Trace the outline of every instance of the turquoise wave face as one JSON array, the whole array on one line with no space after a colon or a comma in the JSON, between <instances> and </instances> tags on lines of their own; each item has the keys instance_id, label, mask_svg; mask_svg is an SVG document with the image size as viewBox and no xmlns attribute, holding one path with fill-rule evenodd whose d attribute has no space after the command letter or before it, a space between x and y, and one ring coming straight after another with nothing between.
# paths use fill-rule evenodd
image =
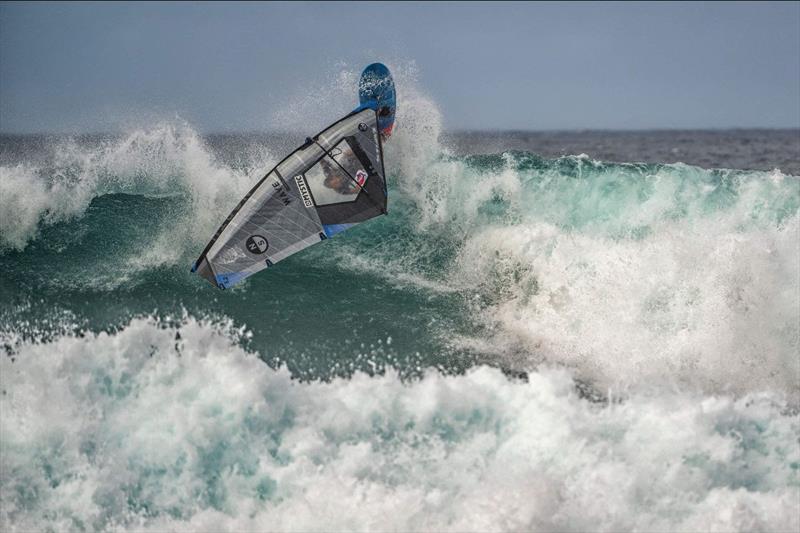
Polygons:
<instances>
[{"instance_id":1,"label":"turquoise wave face","mask_svg":"<svg viewBox=\"0 0 800 533\"><path fill-rule=\"evenodd\" d=\"M188 128L165 126L85 147L69 142L52 147L47 156L0 165L0 292L2 475L0 522L4 529L239 530L245 529L582 530L796 529L798 396L800 180L777 171L706 170L692 166L604 163L580 155L549 159L519 151L457 157L439 144L414 143L399 130L391 140L389 213L310 248L228 291L217 291L188 270L209 237L250 185L277 160L265 146L223 160Z\"/></svg>"},{"instance_id":2,"label":"turquoise wave face","mask_svg":"<svg viewBox=\"0 0 800 533\"><path fill-rule=\"evenodd\" d=\"M150 197L113 193L95 198L80 218L46 227L21 251L6 251L0 258L0 266L9 278L1 296L6 303L1 318L4 330L19 339L49 337L71 331L101 331L118 328L136 316L180 317L185 314L221 319L229 317L249 331L250 337L242 341L274 364L287 364L298 377L317 378L359 370L372 371L389 363L407 373L418 373L426 366L450 367L448 350L436 333L470 327L457 310L462 306L461 297L453 290L425 290L385 275L379 262L348 254L365 247L374 248L383 237L403 234L403 220L388 216L366 227L287 260L267 274L256 277L239 290L209 290L188 270L199 249L173 235L177 220L188 211L189 201L184 196ZM169 241L160 252L166 256L148 257L153 237L167 236ZM437 268L443 268L448 258L441 257Z\"/></svg>"}]
</instances>

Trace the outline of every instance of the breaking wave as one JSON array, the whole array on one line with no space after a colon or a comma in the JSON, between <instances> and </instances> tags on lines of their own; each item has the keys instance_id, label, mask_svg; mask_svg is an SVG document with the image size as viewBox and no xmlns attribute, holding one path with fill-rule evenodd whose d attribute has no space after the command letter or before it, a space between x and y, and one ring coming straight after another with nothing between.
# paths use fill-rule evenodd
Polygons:
<instances>
[{"instance_id":1,"label":"breaking wave","mask_svg":"<svg viewBox=\"0 0 800 533\"><path fill-rule=\"evenodd\" d=\"M304 531L355 530L479 531L496 530L633 530L666 531L794 530L800 521L797 511L800 419L775 395L705 396L681 393L631 395L623 401L592 402L579 395L569 371L545 369L513 382L497 370L481 366L455 377L432 372L417 380L403 383L394 372L372 377L362 374L326 382L298 382L284 369L274 370L236 344L245 332L188 318L175 324L137 318L117 333L62 337L52 343L25 345L12 358L1 358L3 459L2 522L4 530L281 530Z\"/></svg>"},{"instance_id":2,"label":"breaking wave","mask_svg":"<svg viewBox=\"0 0 800 533\"><path fill-rule=\"evenodd\" d=\"M250 174L269 163L271 156L265 148L261 153L252 153L252 158L241 168L234 168L218 161L198 134L186 123L162 123L148 129L137 130L117 138L104 139L93 143L81 143L71 138L65 138L47 146L45 153L32 162L24 161L0 165L0 219L3 228L0 234L0 247L22 250L37 234L38 228L81 217L95 198L116 193L150 196L183 194L189 198L193 224L206 233L221 215L220 203L225 208L236 202L256 176Z\"/></svg>"}]
</instances>

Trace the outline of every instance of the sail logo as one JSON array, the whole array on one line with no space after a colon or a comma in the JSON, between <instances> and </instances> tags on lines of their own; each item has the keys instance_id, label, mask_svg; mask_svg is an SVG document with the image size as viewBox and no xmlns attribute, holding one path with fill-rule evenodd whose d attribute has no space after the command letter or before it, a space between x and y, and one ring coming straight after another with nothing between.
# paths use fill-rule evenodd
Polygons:
<instances>
[{"instance_id":1,"label":"sail logo","mask_svg":"<svg viewBox=\"0 0 800 533\"><path fill-rule=\"evenodd\" d=\"M299 191L304 204L307 207L313 207L313 202L311 199L306 182L305 178L301 175L296 175L295 180Z\"/></svg>"},{"instance_id":2,"label":"sail logo","mask_svg":"<svg viewBox=\"0 0 800 533\"><path fill-rule=\"evenodd\" d=\"M358 185L363 187L367 179L368 175L363 169L359 169L356 173L356 181Z\"/></svg>"},{"instance_id":3,"label":"sail logo","mask_svg":"<svg viewBox=\"0 0 800 533\"><path fill-rule=\"evenodd\" d=\"M274 181L272 185L274 189L275 193L280 201L286 206L290 205L292 201L291 197L287 191L282 185L279 181Z\"/></svg>"},{"instance_id":4,"label":"sail logo","mask_svg":"<svg viewBox=\"0 0 800 533\"><path fill-rule=\"evenodd\" d=\"M268 248L268 242L266 238L260 235L251 235L246 242L246 247L250 253L258 255L262 254L266 252Z\"/></svg>"}]
</instances>

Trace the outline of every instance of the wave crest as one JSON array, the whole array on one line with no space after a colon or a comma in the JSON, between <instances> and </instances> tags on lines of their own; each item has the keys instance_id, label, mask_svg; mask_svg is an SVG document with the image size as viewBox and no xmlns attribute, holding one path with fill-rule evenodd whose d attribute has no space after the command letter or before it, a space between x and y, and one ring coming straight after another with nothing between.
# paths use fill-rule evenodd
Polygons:
<instances>
[{"instance_id":1,"label":"wave crest","mask_svg":"<svg viewBox=\"0 0 800 533\"><path fill-rule=\"evenodd\" d=\"M180 194L190 197L193 214L193 225L204 236L213 231L225 207L231 207L252 182L251 172L261 171L271 156L265 149L239 171L218 161L197 133L185 123L162 123L147 129L136 130L116 139L101 141L95 144L80 143L73 139L67 139L49 146L43 161L0 166L0 184L3 188L0 197L0 219L3 229L0 233L0 248L24 249L41 226L65 221L82 216L94 198L111 193L122 193L154 196Z\"/></svg>"}]
</instances>

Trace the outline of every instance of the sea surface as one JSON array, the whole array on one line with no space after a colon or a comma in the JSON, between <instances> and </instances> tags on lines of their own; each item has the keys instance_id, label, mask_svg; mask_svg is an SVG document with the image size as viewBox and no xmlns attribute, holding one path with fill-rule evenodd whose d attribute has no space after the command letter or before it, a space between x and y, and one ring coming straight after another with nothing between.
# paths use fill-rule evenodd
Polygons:
<instances>
[{"instance_id":1,"label":"sea surface","mask_svg":"<svg viewBox=\"0 0 800 533\"><path fill-rule=\"evenodd\" d=\"M390 213L305 250L232 290L219 291L188 271L205 244L243 194L308 133L202 135L184 120L165 120L112 135L0 136L0 524L2 531L798 531L800 524L800 130L601 132L444 132L438 106L412 83L399 79L398 125L385 149ZM296 118L318 109L317 131L352 104L342 93L332 104L295 103Z\"/></svg>"}]
</instances>

